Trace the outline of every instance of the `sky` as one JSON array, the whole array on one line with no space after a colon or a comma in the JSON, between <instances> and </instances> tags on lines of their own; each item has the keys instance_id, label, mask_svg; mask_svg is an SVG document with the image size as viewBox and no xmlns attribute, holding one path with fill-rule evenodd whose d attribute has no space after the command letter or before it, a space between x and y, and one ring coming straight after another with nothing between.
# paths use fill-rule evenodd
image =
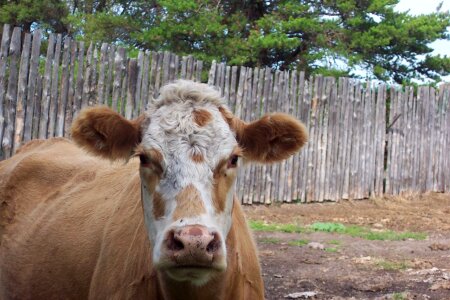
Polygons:
<instances>
[{"instance_id":1,"label":"sky","mask_svg":"<svg viewBox=\"0 0 450 300\"><path fill-rule=\"evenodd\" d=\"M426 14L431 13L435 11L440 2L444 2L442 6L441 11L450 11L450 0L400 0L400 1L395 8L398 11L405 11L409 10L409 13L413 15ZM450 56L450 41L446 40L438 40L431 44L431 46L434 50L433 54L437 54ZM450 83L450 75L442 78L443 80ZM450 31L450 27L448 30Z\"/></svg>"},{"instance_id":2,"label":"sky","mask_svg":"<svg viewBox=\"0 0 450 300\"><path fill-rule=\"evenodd\" d=\"M446 11L450 10L450 0L400 0L399 4L396 6L396 10L401 11L405 11L409 10L409 13L413 15L426 14L431 13L435 11L440 2L444 2L442 6L441 11ZM434 54L446 55L450 56L450 41L446 40L440 40L433 43L432 46L435 49Z\"/></svg>"}]
</instances>

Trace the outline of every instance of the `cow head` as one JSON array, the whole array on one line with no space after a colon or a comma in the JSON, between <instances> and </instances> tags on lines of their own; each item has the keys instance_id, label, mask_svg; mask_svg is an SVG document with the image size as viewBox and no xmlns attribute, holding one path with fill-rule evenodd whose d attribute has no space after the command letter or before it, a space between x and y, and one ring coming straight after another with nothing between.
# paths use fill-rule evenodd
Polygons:
<instances>
[{"instance_id":1,"label":"cow head","mask_svg":"<svg viewBox=\"0 0 450 300\"><path fill-rule=\"evenodd\" d=\"M127 160L134 155L140 158L141 191L145 222L152 247L153 262L156 268L175 280L188 281L196 285L201 285L227 268L226 239L231 226L234 200L234 186L237 170L244 160L268 163L284 160L306 143L307 135L304 127L300 122L285 114L271 114L251 123L246 123L234 116L223 103L218 92L209 85L180 80L162 87L159 97L149 105L145 115L130 121L106 107L89 108L80 113L72 127L72 137L79 144L94 154L113 160Z\"/></svg>"}]
</instances>

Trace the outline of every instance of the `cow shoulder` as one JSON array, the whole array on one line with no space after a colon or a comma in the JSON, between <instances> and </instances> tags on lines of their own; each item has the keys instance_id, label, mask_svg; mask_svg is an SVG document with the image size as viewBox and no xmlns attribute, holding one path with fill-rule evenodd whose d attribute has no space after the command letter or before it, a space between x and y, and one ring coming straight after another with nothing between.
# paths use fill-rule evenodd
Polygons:
<instances>
[{"instance_id":1,"label":"cow shoulder","mask_svg":"<svg viewBox=\"0 0 450 300\"><path fill-rule=\"evenodd\" d=\"M75 177L80 176L86 180L90 180L96 175L83 167L88 166L92 166L91 161L86 155L69 140L61 138L56 138L47 140L34 140L22 146L14 156L7 160L0 162L0 242L6 229L9 225L14 223L17 218L25 214L56 193L69 181Z\"/></svg>"}]
</instances>

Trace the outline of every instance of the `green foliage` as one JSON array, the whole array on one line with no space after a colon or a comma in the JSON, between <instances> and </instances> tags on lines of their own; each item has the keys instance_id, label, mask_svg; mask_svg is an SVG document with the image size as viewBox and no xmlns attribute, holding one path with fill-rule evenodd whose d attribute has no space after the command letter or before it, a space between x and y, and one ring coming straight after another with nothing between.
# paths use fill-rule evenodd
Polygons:
<instances>
[{"instance_id":1,"label":"green foliage","mask_svg":"<svg viewBox=\"0 0 450 300\"><path fill-rule=\"evenodd\" d=\"M439 39L449 40L450 13L437 11L431 14L415 16L394 11L394 7L400 0L327 0L321 1L303 0L251 1L159 0L152 1L136 0L84 1L38 0L18 0L14 1L0 0L0 23L9 23L30 29L32 24L52 31L71 35L83 40L99 42L112 42L133 49L167 50L183 55L191 54L198 59L204 60L207 65L213 60L252 67L271 67L283 70L296 68L306 71L307 75L316 74L359 77L357 70L365 69L372 78L408 84L413 79L432 79L436 81L450 72L450 58L432 54L431 43Z\"/></svg>"},{"instance_id":2,"label":"green foliage","mask_svg":"<svg viewBox=\"0 0 450 300\"><path fill-rule=\"evenodd\" d=\"M37 27L59 33L66 33L68 30L67 24L63 20L69 13L66 2L59 0L18 0L16 1L0 0L0 24L7 23L16 26L21 26L25 32L30 32L31 28L33 25Z\"/></svg>"}]
</instances>

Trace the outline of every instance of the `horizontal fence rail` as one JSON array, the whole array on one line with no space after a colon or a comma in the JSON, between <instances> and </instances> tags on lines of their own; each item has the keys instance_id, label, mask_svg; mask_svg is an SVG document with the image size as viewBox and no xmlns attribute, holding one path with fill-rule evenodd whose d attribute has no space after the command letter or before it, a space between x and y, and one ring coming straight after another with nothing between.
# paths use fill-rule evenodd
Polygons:
<instances>
[{"instance_id":1,"label":"horizontal fence rail","mask_svg":"<svg viewBox=\"0 0 450 300\"><path fill-rule=\"evenodd\" d=\"M267 113L279 111L291 114L304 122L309 132L309 142L298 154L280 164L266 165L252 165L242 169L238 177L237 190L243 203L304 202L365 198L379 195L429 191L450 192L450 85L443 85L437 90L431 87L419 87L416 95L412 87L389 86L385 84L358 81L353 79L317 76L306 78L304 72L292 71L274 71L269 68L249 68L213 63L208 74L208 83L217 87L235 115L246 121L254 120ZM47 47L45 56L41 54L42 34L38 29L32 34L22 33L20 29L3 25L0 55L0 160L12 156L20 145L32 139L59 136L69 137L70 125L73 119L83 107L94 105L108 105L126 117L131 118L138 116L152 99L158 95L159 88L165 83L181 78L202 81L203 63L190 56L181 57L169 52L140 51L136 58L130 58L124 48L104 43L98 47L92 43L88 45L60 35L49 35L45 40Z\"/></svg>"}]
</instances>

